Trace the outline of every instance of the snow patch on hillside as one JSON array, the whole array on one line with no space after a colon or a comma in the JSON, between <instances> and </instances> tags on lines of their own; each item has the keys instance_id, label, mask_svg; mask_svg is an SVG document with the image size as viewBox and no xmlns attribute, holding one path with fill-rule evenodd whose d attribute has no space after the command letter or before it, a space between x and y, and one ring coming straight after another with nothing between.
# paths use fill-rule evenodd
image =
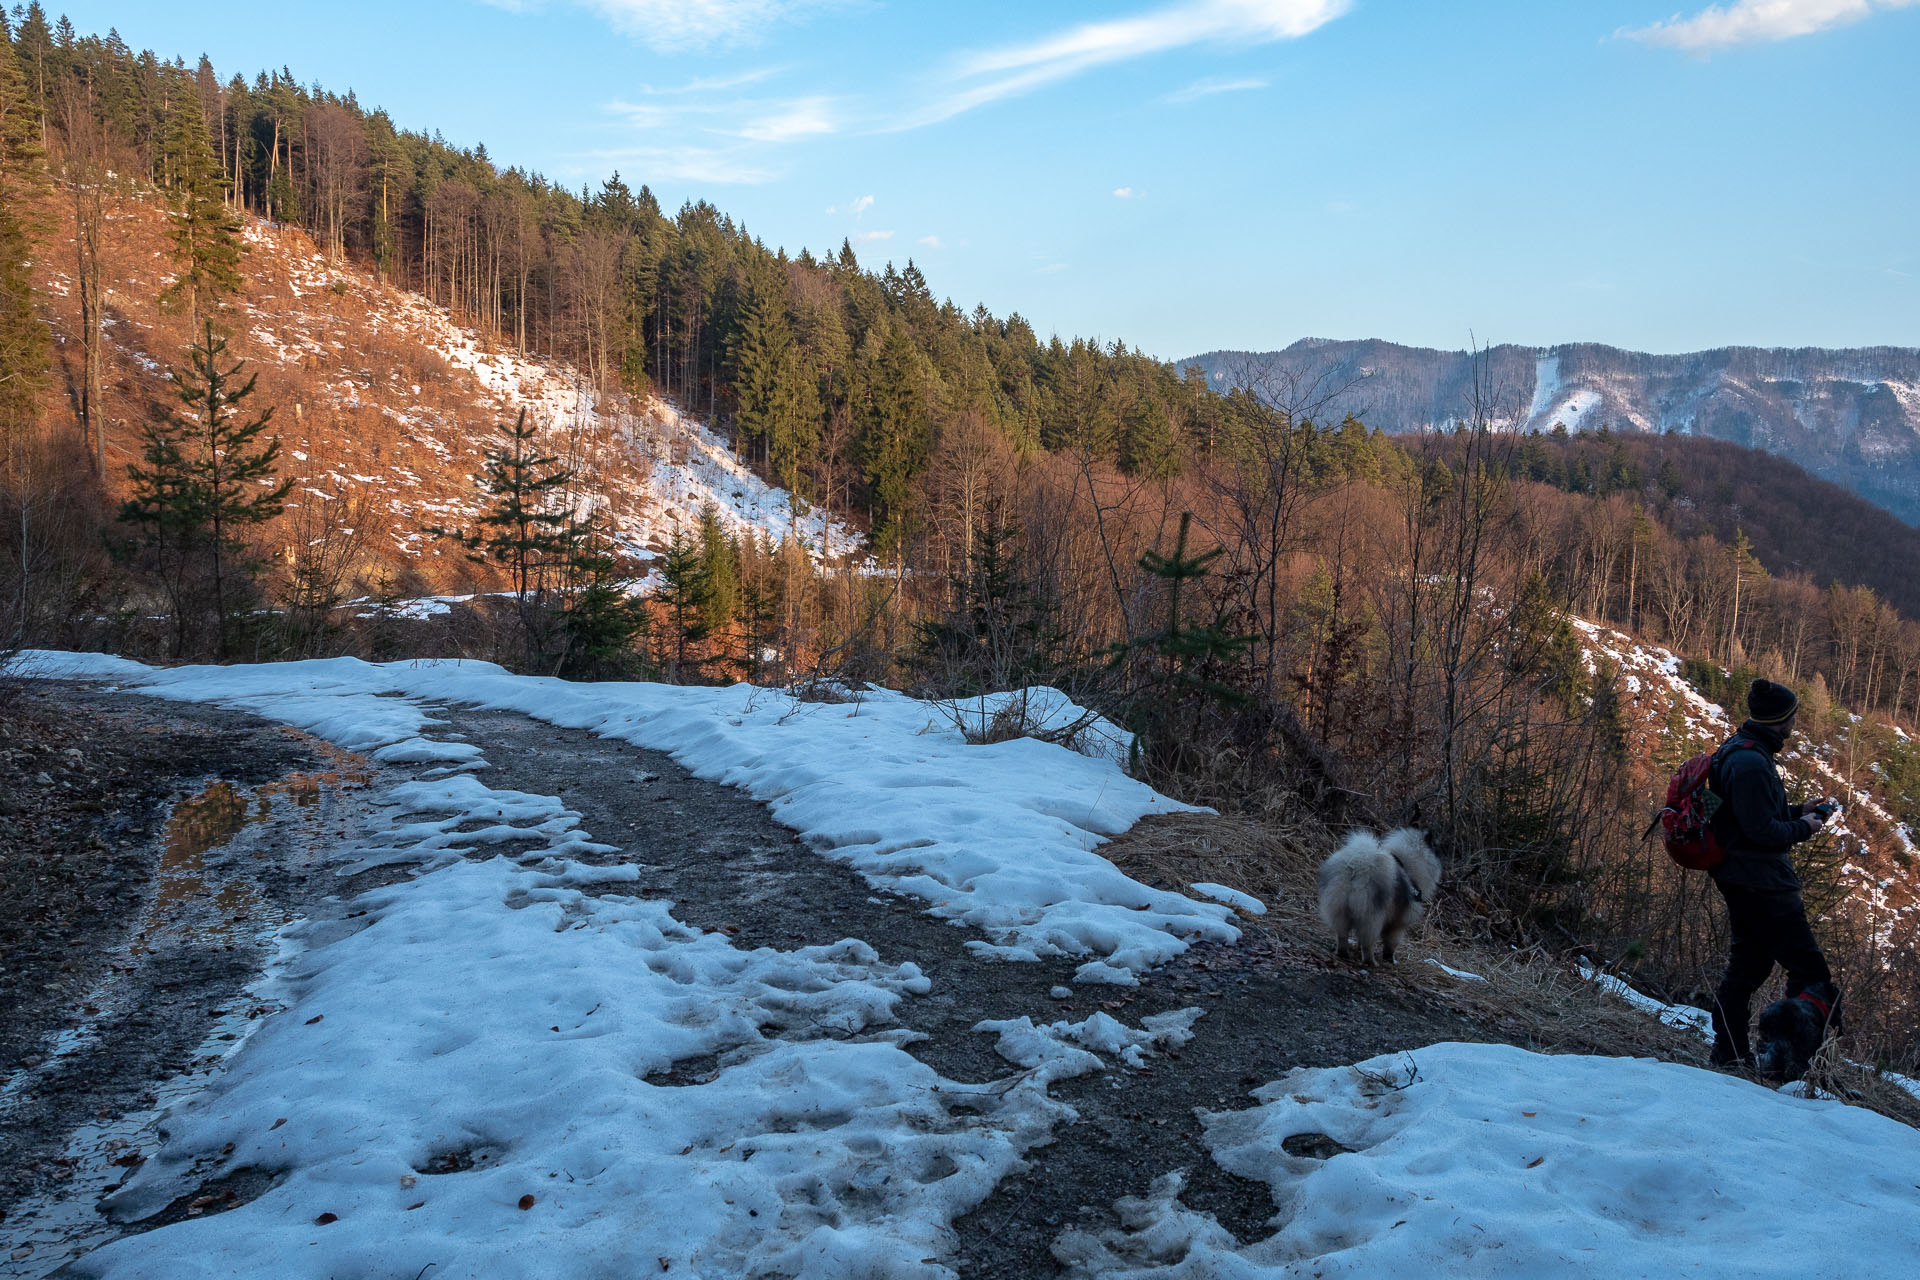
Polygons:
<instances>
[{"instance_id":1,"label":"snow patch on hillside","mask_svg":"<svg viewBox=\"0 0 1920 1280\"><path fill-rule=\"evenodd\" d=\"M1525 426L1529 429L1540 429L1541 420L1552 403L1560 384L1558 371L1560 362L1556 354L1542 353L1536 359L1535 382L1532 397L1525 420Z\"/></svg>"},{"instance_id":2,"label":"snow patch on hillside","mask_svg":"<svg viewBox=\"0 0 1920 1280\"><path fill-rule=\"evenodd\" d=\"M1535 383L1531 399L1520 429L1531 431L1549 431L1558 424L1575 433L1585 428L1587 417L1603 406L1604 398L1600 391L1586 385L1568 386L1560 376L1560 356L1551 352L1543 352L1536 357Z\"/></svg>"},{"instance_id":3,"label":"snow patch on hillside","mask_svg":"<svg viewBox=\"0 0 1920 1280\"><path fill-rule=\"evenodd\" d=\"M496 428L525 409L546 448L580 476L572 501L575 514L600 513L623 552L642 561L655 557L679 530L692 535L704 510L713 509L726 533L745 539L800 542L816 560L862 552L859 532L811 507L796 514L785 491L760 479L711 427L656 396L603 395L575 368L526 356L490 341L423 297L378 284L353 267L330 263L297 231L250 219L244 235L254 248L258 289L248 333L256 359L327 374L319 380L321 397L343 410L370 405L402 431L402 447L369 464L369 474L331 477L374 489L393 516L387 536L397 550L418 558L432 545L424 526L459 528L471 525L484 507L482 452L496 443ZM356 368L358 340L321 304L288 306L268 291L280 277L296 301L330 293L350 297L358 329L444 359L465 404L452 413L397 369Z\"/></svg>"}]
</instances>

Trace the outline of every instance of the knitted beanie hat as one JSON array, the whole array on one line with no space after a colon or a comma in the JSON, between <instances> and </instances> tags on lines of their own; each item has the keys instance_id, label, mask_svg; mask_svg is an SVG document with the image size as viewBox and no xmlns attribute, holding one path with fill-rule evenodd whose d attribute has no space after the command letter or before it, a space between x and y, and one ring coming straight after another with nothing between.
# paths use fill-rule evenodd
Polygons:
<instances>
[{"instance_id":1,"label":"knitted beanie hat","mask_svg":"<svg viewBox=\"0 0 1920 1280\"><path fill-rule=\"evenodd\" d=\"M1785 686L1763 679L1755 679L1746 697L1751 719L1758 724L1773 726L1782 724L1794 715L1798 706L1798 699L1794 692Z\"/></svg>"}]
</instances>

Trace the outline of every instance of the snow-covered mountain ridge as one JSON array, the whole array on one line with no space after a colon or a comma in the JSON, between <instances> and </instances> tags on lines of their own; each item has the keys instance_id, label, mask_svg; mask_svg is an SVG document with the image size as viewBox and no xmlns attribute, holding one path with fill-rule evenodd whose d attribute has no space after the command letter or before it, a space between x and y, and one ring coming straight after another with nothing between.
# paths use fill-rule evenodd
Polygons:
<instances>
[{"instance_id":1,"label":"snow-covered mountain ridge","mask_svg":"<svg viewBox=\"0 0 1920 1280\"><path fill-rule=\"evenodd\" d=\"M1920 521L1920 349L1898 347L1769 349L1734 347L1677 355L1646 354L1587 342L1542 348L1500 344L1477 353L1440 351L1379 341L1308 340L1274 352L1215 351L1195 357L1217 390L1241 384L1283 400L1289 387L1339 392L1328 407L1333 414L1353 412L1370 426L1398 433L1470 416L1477 377L1492 416L1515 428L1673 432L1711 437L1781 454L1914 522Z\"/></svg>"}]
</instances>

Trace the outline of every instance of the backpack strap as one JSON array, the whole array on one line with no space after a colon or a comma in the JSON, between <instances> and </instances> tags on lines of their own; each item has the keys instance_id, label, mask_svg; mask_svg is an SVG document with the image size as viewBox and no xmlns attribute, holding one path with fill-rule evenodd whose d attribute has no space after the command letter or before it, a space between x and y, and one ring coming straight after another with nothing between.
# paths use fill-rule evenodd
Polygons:
<instances>
[{"instance_id":1,"label":"backpack strap","mask_svg":"<svg viewBox=\"0 0 1920 1280\"><path fill-rule=\"evenodd\" d=\"M1745 737L1741 733L1736 733L1722 744L1716 751L1712 762L1709 767L1706 780L1707 786L1724 800L1719 781L1720 769L1727 758L1740 751L1748 750L1766 754L1760 745Z\"/></svg>"}]
</instances>

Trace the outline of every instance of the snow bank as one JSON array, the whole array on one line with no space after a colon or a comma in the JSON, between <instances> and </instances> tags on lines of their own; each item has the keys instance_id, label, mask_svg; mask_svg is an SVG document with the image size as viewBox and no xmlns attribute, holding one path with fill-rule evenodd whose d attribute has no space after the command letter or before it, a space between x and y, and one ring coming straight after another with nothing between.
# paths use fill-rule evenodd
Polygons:
<instances>
[{"instance_id":1,"label":"snow bank","mask_svg":"<svg viewBox=\"0 0 1920 1280\"><path fill-rule=\"evenodd\" d=\"M1137 974L1175 958L1195 940L1234 941L1233 908L1151 888L1129 878L1093 850L1148 814L1189 810L1126 775L1117 763L1028 738L972 746L941 705L875 690L848 704L812 704L744 684L720 688L631 683L583 684L515 675L488 663L431 661L372 664L346 658L251 666L153 669L100 655L38 653L27 658L42 673L104 676L164 697L222 702L286 721L356 750L400 752L410 759L436 752L456 766L476 754L467 744L428 741L420 735L433 720L419 700L437 700L520 711L543 721L669 752L695 775L749 791L815 849L854 867L875 884L928 901L934 914L973 925L992 939L969 944L980 955L1018 961L1050 956L1088 957L1077 973L1082 981L1133 985ZM1051 722L1069 723L1081 710L1050 689L1045 714Z\"/></svg>"},{"instance_id":2,"label":"snow bank","mask_svg":"<svg viewBox=\"0 0 1920 1280\"><path fill-rule=\"evenodd\" d=\"M1638 1010L1655 1017L1666 1025L1681 1030L1692 1030L1710 1042L1713 1036L1710 1012L1690 1005L1663 1003L1636 990L1617 976L1600 972L1583 962L1578 965L1578 971L1583 979L1596 983L1600 988Z\"/></svg>"},{"instance_id":3,"label":"snow bank","mask_svg":"<svg viewBox=\"0 0 1920 1280\"><path fill-rule=\"evenodd\" d=\"M983 741L1001 724L1026 736L1048 736L1082 754L1109 759L1124 765L1129 760L1134 736L1114 723L1075 704L1064 692L1050 687L1039 686L1017 691L992 693L933 703L970 738Z\"/></svg>"},{"instance_id":4,"label":"snow bank","mask_svg":"<svg viewBox=\"0 0 1920 1280\"><path fill-rule=\"evenodd\" d=\"M1212 882L1195 882L1189 886L1192 891L1251 915L1259 916L1266 914L1267 907L1260 899L1243 891Z\"/></svg>"},{"instance_id":5,"label":"snow bank","mask_svg":"<svg viewBox=\"0 0 1920 1280\"><path fill-rule=\"evenodd\" d=\"M1920 1216L1912 1212L1920 1174L1920 1133L1873 1113L1835 1103L1789 1098L1721 1074L1655 1061L1540 1055L1504 1045L1442 1044L1349 1067L1297 1070L1255 1092L1264 1105L1246 1111L1203 1114L1208 1144L1223 1169L1270 1184L1279 1212L1273 1237L1242 1248L1215 1222L1178 1204L1179 1176L1161 1179L1152 1196L1119 1204L1127 1230L1065 1236L1057 1252L1072 1261L1068 1274L1236 1280L1332 1274L1484 1277L1717 1275L1790 1279L1839 1274L1900 1275L1920 1252Z\"/></svg>"}]
</instances>

